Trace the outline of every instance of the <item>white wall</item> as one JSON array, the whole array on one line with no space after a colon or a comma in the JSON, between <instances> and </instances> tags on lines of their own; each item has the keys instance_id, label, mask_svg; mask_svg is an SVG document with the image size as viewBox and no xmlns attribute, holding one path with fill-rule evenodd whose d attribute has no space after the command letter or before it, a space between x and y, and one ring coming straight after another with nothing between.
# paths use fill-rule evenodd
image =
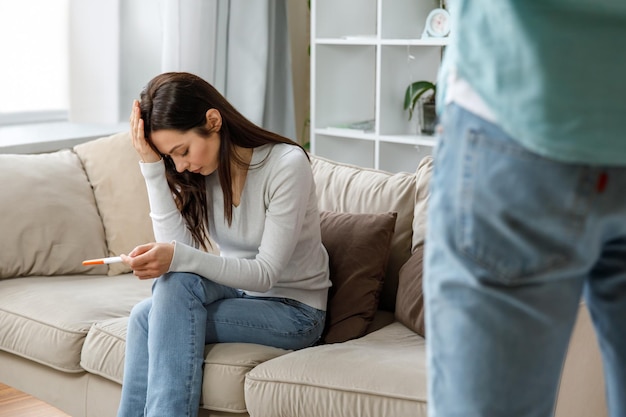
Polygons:
<instances>
[{"instance_id":1,"label":"white wall","mask_svg":"<svg viewBox=\"0 0 626 417\"><path fill-rule=\"evenodd\" d=\"M119 84L119 55L118 51L119 37L119 0L113 0L103 2L96 0L72 0L70 4L69 17L69 105L69 118L71 122L82 123L103 123L112 124L118 122Z\"/></svg>"}]
</instances>

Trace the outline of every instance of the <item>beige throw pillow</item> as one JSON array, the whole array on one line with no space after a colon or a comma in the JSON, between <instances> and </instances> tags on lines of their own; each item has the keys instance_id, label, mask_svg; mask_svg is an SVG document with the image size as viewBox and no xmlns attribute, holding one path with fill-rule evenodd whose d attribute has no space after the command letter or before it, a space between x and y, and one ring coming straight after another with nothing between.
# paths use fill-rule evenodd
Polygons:
<instances>
[{"instance_id":1,"label":"beige throw pillow","mask_svg":"<svg viewBox=\"0 0 626 417\"><path fill-rule=\"evenodd\" d=\"M127 254L136 246L145 243L154 241L148 198L145 183L139 167L140 158L132 146L129 132L125 132L77 145L74 149L84 166L95 196L103 223L110 257L122 254ZM131 271L125 264L109 264L109 275L115 275Z\"/></svg>"},{"instance_id":2,"label":"beige throw pillow","mask_svg":"<svg viewBox=\"0 0 626 417\"><path fill-rule=\"evenodd\" d=\"M426 232L427 213L430 190L429 186L433 168L433 160L432 156L426 156L421 160L416 172L416 187L414 211L413 221L412 252L414 252L417 248L424 243Z\"/></svg>"},{"instance_id":3,"label":"beige throw pillow","mask_svg":"<svg viewBox=\"0 0 626 417\"><path fill-rule=\"evenodd\" d=\"M399 282L396 305L395 318L401 323L421 336L425 336L424 313L423 290L422 291L423 275L423 256L424 246L420 245L401 269L399 276Z\"/></svg>"},{"instance_id":4,"label":"beige throw pillow","mask_svg":"<svg viewBox=\"0 0 626 417\"><path fill-rule=\"evenodd\" d=\"M320 210L327 211L353 213L378 213L393 212L397 213L395 231L392 238L390 258L387 264L385 279L380 297L381 308L390 311L394 311L398 281L398 272L401 267L411 255L412 240L412 226L416 188L416 178L415 173L391 173L358 167L333 161L315 156L311 156Z\"/></svg>"},{"instance_id":5,"label":"beige throw pillow","mask_svg":"<svg viewBox=\"0 0 626 417\"><path fill-rule=\"evenodd\" d=\"M106 248L103 228L92 190L79 160L69 149L53 153L32 155L0 155L0 230L2 234L0 241L0 279L22 276L80 274L106 274L106 266L85 267L80 263L86 259L106 256Z\"/></svg>"}]
</instances>

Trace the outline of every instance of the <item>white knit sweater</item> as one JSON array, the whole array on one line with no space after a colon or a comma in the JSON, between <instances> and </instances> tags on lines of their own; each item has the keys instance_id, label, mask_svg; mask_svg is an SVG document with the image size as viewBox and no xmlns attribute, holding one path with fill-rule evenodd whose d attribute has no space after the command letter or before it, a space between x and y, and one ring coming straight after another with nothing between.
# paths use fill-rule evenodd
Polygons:
<instances>
[{"instance_id":1,"label":"white knit sweater","mask_svg":"<svg viewBox=\"0 0 626 417\"><path fill-rule=\"evenodd\" d=\"M326 310L327 291L330 285L327 253L321 242L320 223L315 186L310 164L305 154L296 146L284 144L255 147L239 205L233 208L232 226L228 227L223 210L223 194L216 172L206 177L209 206L209 230L211 237L220 247L219 256L195 248L191 236L181 215L176 206L166 181L163 161L140 164L147 186L155 237L158 242L175 242L175 249L170 271L189 272L198 274L217 283L241 289L254 296L284 297L294 299L321 310Z\"/></svg>"}]
</instances>

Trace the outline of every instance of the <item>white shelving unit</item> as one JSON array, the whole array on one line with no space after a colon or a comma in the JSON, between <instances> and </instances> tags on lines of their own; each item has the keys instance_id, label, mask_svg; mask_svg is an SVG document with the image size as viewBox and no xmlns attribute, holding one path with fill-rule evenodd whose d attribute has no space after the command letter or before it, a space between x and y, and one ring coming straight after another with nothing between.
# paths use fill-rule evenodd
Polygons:
<instances>
[{"instance_id":1,"label":"white shelving unit","mask_svg":"<svg viewBox=\"0 0 626 417\"><path fill-rule=\"evenodd\" d=\"M416 114L410 122L407 113L403 108L404 93L410 82L421 80L436 81L443 47L447 44L447 38L421 38L426 18L431 10L439 6L439 0L311 0L311 150L314 154L334 160L392 172L414 171L422 157L431 153L435 141L433 137L419 134ZM335 127L373 119L373 130L339 129Z\"/></svg>"}]
</instances>

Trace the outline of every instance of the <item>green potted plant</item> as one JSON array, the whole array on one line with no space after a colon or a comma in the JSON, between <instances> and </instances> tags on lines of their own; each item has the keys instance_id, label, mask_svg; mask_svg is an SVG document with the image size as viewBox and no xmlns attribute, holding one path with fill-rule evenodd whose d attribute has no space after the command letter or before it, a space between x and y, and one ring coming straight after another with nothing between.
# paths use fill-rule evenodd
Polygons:
<instances>
[{"instance_id":1,"label":"green potted plant","mask_svg":"<svg viewBox=\"0 0 626 417\"><path fill-rule=\"evenodd\" d=\"M436 122L436 84L428 81L417 81L410 84L406 89L404 103L404 109L409 111L409 120L411 120L416 107L420 104L418 108L419 118L419 122L421 133L428 134L433 134Z\"/></svg>"}]
</instances>

